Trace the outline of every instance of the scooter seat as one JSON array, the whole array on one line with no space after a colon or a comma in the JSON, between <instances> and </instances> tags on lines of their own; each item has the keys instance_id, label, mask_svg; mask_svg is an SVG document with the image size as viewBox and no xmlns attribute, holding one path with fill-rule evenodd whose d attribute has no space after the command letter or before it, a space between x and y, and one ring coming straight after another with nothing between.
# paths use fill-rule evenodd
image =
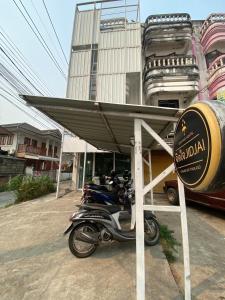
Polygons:
<instances>
[{"instance_id":1,"label":"scooter seat","mask_svg":"<svg viewBox=\"0 0 225 300\"><path fill-rule=\"evenodd\" d=\"M92 203L88 203L90 204L83 204L81 207L87 210L100 210L111 213L112 214L122 210L120 206L116 205L104 205Z\"/></svg>"}]
</instances>

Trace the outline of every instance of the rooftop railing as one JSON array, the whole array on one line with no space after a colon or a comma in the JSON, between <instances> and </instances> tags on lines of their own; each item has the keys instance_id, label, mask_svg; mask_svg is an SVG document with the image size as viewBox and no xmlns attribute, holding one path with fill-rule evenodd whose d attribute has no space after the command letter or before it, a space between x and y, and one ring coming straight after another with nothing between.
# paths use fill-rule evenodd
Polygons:
<instances>
[{"instance_id":1,"label":"rooftop railing","mask_svg":"<svg viewBox=\"0 0 225 300\"><path fill-rule=\"evenodd\" d=\"M215 14L210 14L209 16L204 22L201 28L200 32L202 36L204 35L210 25L217 22L225 22L225 13L213 13Z\"/></svg>"},{"instance_id":2,"label":"rooftop railing","mask_svg":"<svg viewBox=\"0 0 225 300\"><path fill-rule=\"evenodd\" d=\"M146 19L145 24L149 25L152 24L172 23L183 22L190 22L191 20L191 18L189 14L185 13L177 13L175 14L165 14L155 15L151 15Z\"/></svg>"}]
</instances>

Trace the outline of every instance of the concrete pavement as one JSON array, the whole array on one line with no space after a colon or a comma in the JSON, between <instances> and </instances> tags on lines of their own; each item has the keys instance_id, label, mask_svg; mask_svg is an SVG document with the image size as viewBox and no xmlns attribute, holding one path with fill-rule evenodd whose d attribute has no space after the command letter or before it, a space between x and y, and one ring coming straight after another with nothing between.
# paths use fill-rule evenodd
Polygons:
<instances>
[{"instance_id":1,"label":"concrete pavement","mask_svg":"<svg viewBox=\"0 0 225 300\"><path fill-rule=\"evenodd\" d=\"M13 204L15 201L16 197L15 192L11 191L8 191L4 192L0 192L0 208L4 207L9 204Z\"/></svg>"},{"instance_id":2,"label":"concrete pavement","mask_svg":"<svg viewBox=\"0 0 225 300\"><path fill-rule=\"evenodd\" d=\"M93 256L85 259L76 259L69 251L67 241L68 237L62 235L69 224L68 217L74 210L75 204L79 202L80 195L73 192L57 200L53 194L4 209L0 210L0 274L0 300L43 299L116 300L135 300L135 242L104 244L99 247ZM153 247L146 247L145 255L146 263L146 299L157 300L182 299L160 245Z\"/></svg>"},{"instance_id":3,"label":"concrete pavement","mask_svg":"<svg viewBox=\"0 0 225 300\"><path fill-rule=\"evenodd\" d=\"M187 212L189 235L191 269L192 299L201 300L225 300L225 213L196 204L189 204L187 208ZM168 225L170 229L174 230L176 239L181 243L180 215L172 213L158 213L159 220L163 223ZM178 258L176 262L171 264L171 268L174 276L179 287L183 290L183 264L182 247L179 247ZM169 204L165 200L165 196L157 198L158 204Z\"/></svg>"}]
</instances>

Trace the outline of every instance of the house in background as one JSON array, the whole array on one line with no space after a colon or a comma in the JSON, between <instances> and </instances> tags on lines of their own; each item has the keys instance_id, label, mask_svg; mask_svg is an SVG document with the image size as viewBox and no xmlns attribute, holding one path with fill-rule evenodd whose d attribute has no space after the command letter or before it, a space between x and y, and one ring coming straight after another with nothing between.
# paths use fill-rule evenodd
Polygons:
<instances>
[{"instance_id":1,"label":"house in background","mask_svg":"<svg viewBox=\"0 0 225 300\"><path fill-rule=\"evenodd\" d=\"M10 178L17 175L22 175L24 172L25 164L25 160L10 156L7 151L4 151L0 146L0 186L8 182L9 178ZM0 126L0 139L1 143L8 145L12 143L13 135L11 132L4 128Z\"/></svg>"},{"instance_id":2,"label":"house in background","mask_svg":"<svg viewBox=\"0 0 225 300\"><path fill-rule=\"evenodd\" d=\"M2 125L2 130L6 130L8 132L7 136L0 133L0 146L2 150L8 151L8 153L17 157L25 160L25 173L28 175L32 175L37 176L42 175L46 175L50 176L54 181L56 177L56 170L58 169L58 165L60 153L61 139L61 134L59 130L41 130L29 124L25 123L18 123L16 124L10 124Z\"/></svg>"}]
</instances>

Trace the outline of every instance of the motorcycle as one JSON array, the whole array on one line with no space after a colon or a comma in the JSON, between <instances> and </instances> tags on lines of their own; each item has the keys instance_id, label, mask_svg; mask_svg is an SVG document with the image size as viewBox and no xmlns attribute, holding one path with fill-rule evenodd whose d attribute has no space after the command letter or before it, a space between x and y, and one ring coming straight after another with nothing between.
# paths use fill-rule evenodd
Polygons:
<instances>
[{"instance_id":1,"label":"motorcycle","mask_svg":"<svg viewBox=\"0 0 225 300\"><path fill-rule=\"evenodd\" d=\"M109 186L111 186L111 190L109 191L104 185L88 184L85 185L83 190L83 194L81 200L81 204L88 203L95 203L107 205L125 205L124 196L126 185L128 182L128 177L123 176L124 179L122 183L119 178L115 173L116 172L112 171L109 183Z\"/></svg>"},{"instance_id":2,"label":"motorcycle","mask_svg":"<svg viewBox=\"0 0 225 300\"><path fill-rule=\"evenodd\" d=\"M119 205L83 204L79 211L74 213L70 218L71 224L64 233L64 236L70 232L68 241L70 252L78 258L85 258L94 253L98 245L102 242L107 242L115 240L120 242L127 241L134 241L136 237L134 215L135 211L134 190L130 187L127 191L126 196L130 201L131 207L131 219L130 230L122 230L119 218L121 213L124 212ZM144 218L145 244L149 246L155 245L158 243L160 234L159 229L159 225L154 214L152 212L144 211Z\"/></svg>"}]
</instances>

